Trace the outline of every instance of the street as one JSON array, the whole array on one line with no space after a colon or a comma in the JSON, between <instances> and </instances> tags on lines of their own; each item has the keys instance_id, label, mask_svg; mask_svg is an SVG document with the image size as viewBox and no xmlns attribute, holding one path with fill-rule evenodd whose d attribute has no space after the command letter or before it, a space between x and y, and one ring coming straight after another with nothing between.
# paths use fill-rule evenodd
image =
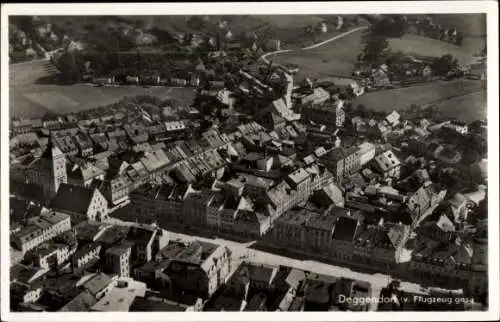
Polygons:
<instances>
[{"instance_id":1,"label":"street","mask_svg":"<svg viewBox=\"0 0 500 322\"><path fill-rule=\"evenodd\" d=\"M394 279L390 276L382 273L370 274L354 271L349 268L324 263L312 260L306 260L304 261L249 248L256 242L254 241L242 243L220 238L209 238L178 233L169 231L170 236L170 240L186 242L197 240L226 246L232 253L232 260L231 267L233 272L241 262L246 261L270 265L284 265L315 273L328 275L369 282L372 286L372 296L378 296L381 289L389 284ZM400 289L407 292L423 294L421 286L415 283L401 281ZM123 225L129 225L134 223L122 221L112 217L108 222Z\"/></svg>"}]
</instances>

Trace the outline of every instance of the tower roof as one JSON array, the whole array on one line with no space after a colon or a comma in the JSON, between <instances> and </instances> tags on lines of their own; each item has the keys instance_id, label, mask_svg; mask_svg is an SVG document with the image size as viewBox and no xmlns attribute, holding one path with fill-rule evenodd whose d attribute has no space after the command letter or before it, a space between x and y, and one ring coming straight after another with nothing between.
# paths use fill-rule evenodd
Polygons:
<instances>
[{"instance_id":1,"label":"tower roof","mask_svg":"<svg viewBox=\"0 0 500 322\"><path fill-rule=\"evenodd\" d=\"M52 159L55 157L59 156L64 155L63 153L53 142L52 136L49 136L48 143L45 151L44 152L41 157L47 159Z\"/></svg>"}]
</instances>

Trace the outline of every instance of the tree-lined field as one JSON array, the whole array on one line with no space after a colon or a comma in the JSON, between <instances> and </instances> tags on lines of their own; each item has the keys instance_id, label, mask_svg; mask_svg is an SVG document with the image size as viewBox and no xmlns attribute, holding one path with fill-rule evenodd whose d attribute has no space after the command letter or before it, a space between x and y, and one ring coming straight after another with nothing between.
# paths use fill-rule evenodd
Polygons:
<instances>
[{"instance_id":1,"label":"tree-lined field","mask_svg":"<svg viewBox=\"0 0 500 322\"><path fill-rule=\"evenodd\" d=\"M270 57L268 59L280 64L285 64L290 63L299 65L300 70L297 76L298 81L306 77L315 78L343 75L351 75L354 65L357 60L357 56L361 51L363 47L362 40L364 33L363 31L358 31L347 35L337 40L319 47L309 50L299 50L289 53L285 53Z\"/></svg>"},{"instance_id":2,"label":"tree-lined field","mask_svg":"<svg viewBox=\"0 0 500 322\"><path fill-rule=\"evenodd\" d=\"M86 84L64 85L57 85L47 81L55 72L48 61L37 61L20 64L9 65L9 103L10 117L39 117L48 112L65 113L90 109L111 104L127 96L146 94L157 96L161 98L171 98L183 105L190 105L195 95L193 88L178 88L156 87L146 88L135 86L109 87L94 87Z\"/></svg>"},{"instance_id":3,"label":"tree-lined field","mask_svg":"<svg viewBox=\"0 0 500 322\"><path fill-rule=\"evenodd\" d=\"M486 92L483 90L481 82L472 80L461 79L452 81L438 81L420 85L404 88L367 93L354 99L353 104L354 107L361 104L370 109L377 111L390 112L394 110L403 110L408 108L413 104L420 106L431 104L435 105L440 114L450 117L454 117L464 121L471 121L483 118L486 112Z\"/></svg>"},{"instance_id":4,"label":"tree-lined field","mask_svg":"<svg viewBox=\"0 0 500 322\"><path fill-rule=\"evenodd\" d=\"M389 41L389 45L392 51L402 51L406 53L415 54L426 56L439 57L446 54L450 54L458 60L459 64L469 64L473 59L474 54L478 53L483 49L486 44L486 39L479 37L465 37L461 47L450 43L426 37L415 35L406 35L401 38L391 38Z\"/></svg>"}]
</instances>

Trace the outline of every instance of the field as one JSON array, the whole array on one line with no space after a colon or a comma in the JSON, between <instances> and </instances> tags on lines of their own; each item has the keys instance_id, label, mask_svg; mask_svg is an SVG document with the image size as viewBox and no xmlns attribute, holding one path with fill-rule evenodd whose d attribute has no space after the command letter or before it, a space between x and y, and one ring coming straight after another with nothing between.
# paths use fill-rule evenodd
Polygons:
<instances>
[{"instance_id":1,"label":"field","mask_svg":"<svg viewBox=\"0 0 500 322\"><path fill-rule=\"evenodd\" d=\"M407 53L412 53L422 55L439 57L445 54L450 54L457 58L459 64L469 64L473 59L473 55L483 49L486 42L486 38L478 37L468 37L464 38L462 46L458 46L448 43L430 38L416 35L407 35L401 38L396 38L390 39L390 47L392 51L396 51L400 50Z\"/></svg>"},{"instance_id":2,"label":"field","mask_svg":"<svg viewBox=\"0 0 500 322\"><path fill-rule=\"evenodd\" d=\"M439 110L441 114L449 116L455 116L459 119L465 121L473 121L479 119L485 119L487 116L487 104L486 91L479 92L457 97L440 102L436 104L437 109ZM457 110L459 112L457 115Z\"/></svg>"},{"instance_id":3,"label":"field","mask_svg":"<svg viewBox=\"0 0 500 322\"><path fill-rule=\"evenodd\" d=\"M432 17L434 23L439 24L445 27L451 28L455 28L460 31L466 36L473 37L486 36L486 14L434 14L432 15L428 15Z\"/></svg>"},{"instance_id":4,"label":"field","mask_svg":"<svg viewBox=\"0 0 500 322\"><path fill-rule=\"evenodd\" d=\"M298 81L306 77L315 78L343 75L351 75L353 66L357 59L357 55L361 52L363 46L361 42L363 34L361 30L360 32L355 32L323 46L310 50L301 50L269 57L268 59L280 64L291 63L299 65L300 70L297 76Z\"/></svg>"},{"instance_id":5,"label":"field","mask_svg":"<svg viewBox=\"0 0 500 322\"><path fill-rule=\"evenodd\" d=\"M364 105L368 108L378 111L389 112L393 110L402 110L407 108L414 104L419 106L434 103L443 116L455 117L464 121L470 121L484 118L486 111L486 93L481 86L481 82L477 81L461 79L453 81L440 81L404 88L389 90L367 93L354 99L353 106L360 104Z\"/></svg>"},{"instance_id":6,"label":"field","mask_svg":"<svg viewBox=\"0 0 500 322\"><path fill-rule=\"evenodd\" d=\"M48 61L37 61L28 63L10 65L10 84L9 89L10 113L11 117L38 117L48 112L62 113L90 109L100 106L104 106L118 101L124 97L145 94L157 96L161 98L173 98L183 105L189 105L193 100L195 93L191 88L174 88L158 87L144 88L136 86L110 87L94 87L86 84L66 85L57 85L48 83L44 80L54 72L50 70Z\"/></svg>"}]
</instances>

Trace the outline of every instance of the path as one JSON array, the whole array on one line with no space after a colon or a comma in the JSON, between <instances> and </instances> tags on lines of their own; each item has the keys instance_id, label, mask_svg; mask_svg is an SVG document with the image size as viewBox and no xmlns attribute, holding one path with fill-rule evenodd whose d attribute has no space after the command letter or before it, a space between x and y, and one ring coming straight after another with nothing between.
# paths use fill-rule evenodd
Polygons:
<instances>
[{"instance_id":1,"label":"path","mask_svg":"<svg viewBox=\"0 0 500 322\"><path fill-rule=\"evenodd\" d=\"M300 50L309 50L317 48L331 42L335 41L355 32L356 32L368 29L368 26L361 26L363 27L358 27L348 31L330 38L324 41L299 49ZM264 62L268 64L270 60L267 60L267 57L278 54L285 53L293 52L295 50L288 49L286 50L280 50L272 52L267 53L265 54L260 57Z\"/></svg>"}]
</instances>

